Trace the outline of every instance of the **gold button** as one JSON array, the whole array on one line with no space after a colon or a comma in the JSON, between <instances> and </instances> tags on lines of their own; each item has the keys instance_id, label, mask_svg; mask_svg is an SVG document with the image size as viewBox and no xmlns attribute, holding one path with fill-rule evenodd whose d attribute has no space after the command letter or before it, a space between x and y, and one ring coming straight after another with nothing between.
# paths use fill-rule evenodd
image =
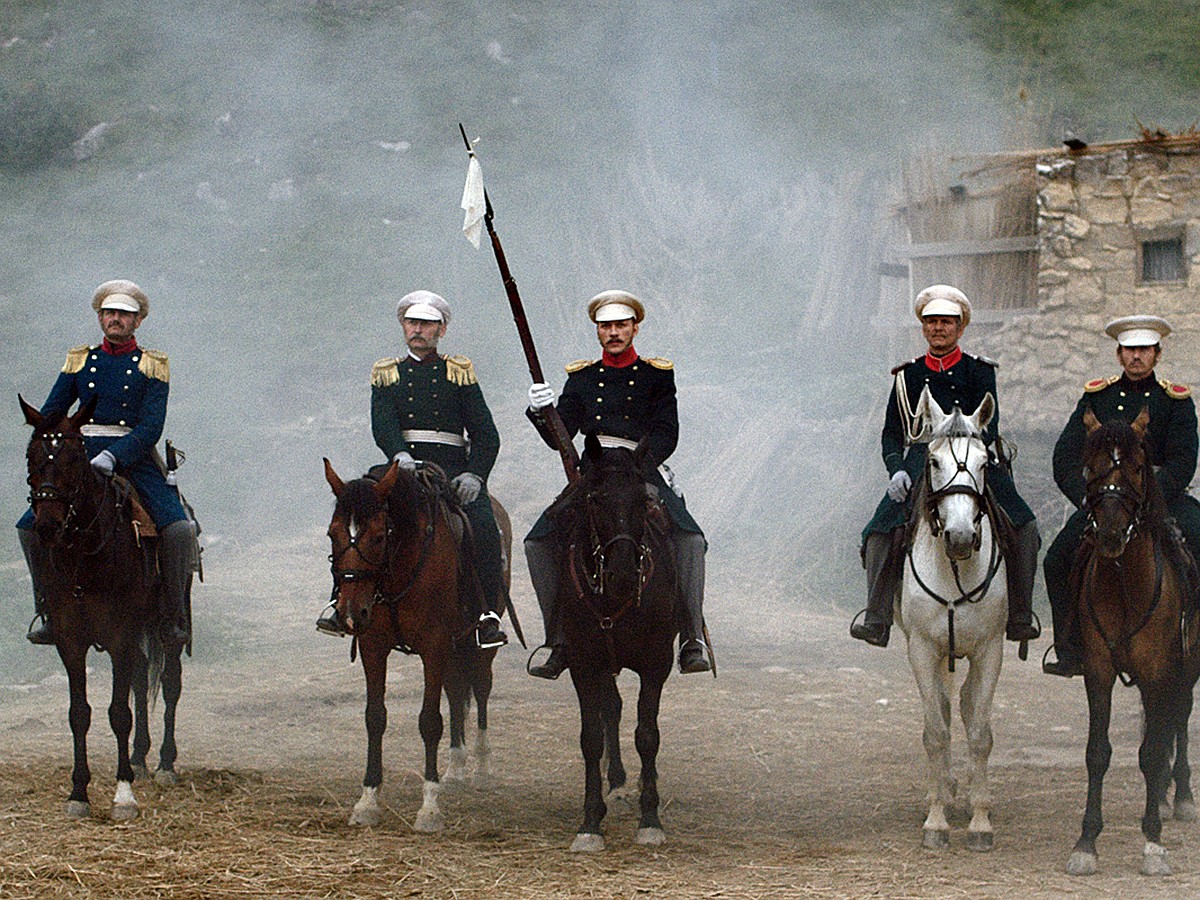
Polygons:
<instances>
[{"instance_id":1,"label":"gold button","mask_svg":"<svg viewBox=\"0 0 1200 900\"><path fill-rule=\"evenodd\" d=\"M95 372L97 371L96 367L92 366L94 367L90 367L89 371L94 373Z\"/></svg>"},{"instance_id":2,"label":"gold button","mask_svg":"<svg viewBox=\"0 0 1200 900\"><path fill-rule=\"evenodd\" d=\"M1117 407L1118 411L1122 411L1124 410L1124 406L1122 405L1118 405Z\"/></svg>"},{"instance_id":3,"label":"gold button","mask_svg":"<svg viewBox=\"0 0 1200 900\"><path fill-rule=\"evenodd\" d=\"M94 388L95 386L96 385L92 382L89 382L88 387L90 388Z\"/></svg>"}]
</instances>

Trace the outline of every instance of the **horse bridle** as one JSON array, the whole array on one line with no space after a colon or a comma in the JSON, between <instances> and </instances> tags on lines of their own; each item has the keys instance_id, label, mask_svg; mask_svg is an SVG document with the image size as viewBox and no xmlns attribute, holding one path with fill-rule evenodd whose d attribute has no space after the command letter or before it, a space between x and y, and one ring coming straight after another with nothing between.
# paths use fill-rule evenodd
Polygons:
<instances>
[{"instance_id":1,"label":"horse bridle","mask_svg":"<svg viewBox=\"0 0 1200 900\"><path fill-rule=\"evenodd\" d=\"M380 560L370 560L358 545L358 535L350 535L347 545L340 553L328 554L333 580L330 603L336 606L342 585L349 583L368 581L375 585L372 597L365 607L364 614L368 617L375 606L381 602L388 606L391 613L393 629L398 639L400 634L397 616L397 607L413 588L422 572L432 546L436 524L436 499L432 493L427 493L426 518L420 555L407 583L401 590L391 593L383 591L380 586L380 578L395 548L393 537L394 529L390 515L384 510L386 525L383 551ZM339 562L352 549L357 550L362 561L368 568L339 569Z\"/></svg>"},{"instance_id":2,"label":"horse bridle","mask_svg":"<svg viewBox=\"0 0 1200 900\"><path fill-rule=\"evenodd\" d=\"M591 568L586 565L587 556L579 557L579 544L572 542L569 548L570 568L577 593L596 618L600 629L608 632L630 609L640 607L642 592L651 579L654 569L653 553L647 541L640 541L627 531L621 532L606 540L601 539L596 525L593 494L589 492L583 497L589 536ZM607 554L613 546L627 542L632 544L636 550L638 562L638 590L615 612L608 614L601 611L591 602L591 598L603 596L605 589ZM584 580L580 584L580 571Z\"/></svg>"},{"instance_id":3,"label":"horse bridle","mask_svg":"<svg viewBox=\"0 0 1200 900\"><path fill-rule=\"evenodd\" d=\"M33 473L29 472L27 483L32 487L27 500L36 513L37 504L45 502L60 502L65 504L66 511L61 524L63 535L72 536L89 531L100 518L110 488L111 478L103 478L103 493L92 520L85 525L78 524L74 521L79 507L79 501L84 488L84 479L78 479L69 494L64 496L64 492L51 480L44 481L37 487L33 488ZM46 463L38 469L50 468L62 444L71 441L78 441L82 448L83 435L60 432L51 432L35 436L35 440L40 440L45 450ZM99 553L107 543L112 534L103 534L98 545L90 550L80 550L81 555L93 556Z\"/></svg>"},{"instance_id":4,"label":"horse bridle","mask_svg":"<svg viewBox=\"0 0 1200 900\"><path fill-rule=\"evenodd\" d=\"M979 527L984 513L984 491L968 468L967 458L959 459L951 443L951 456L956 466L956 471L949 477L948 482L952 482L961 473L965 473L972 483L948 483L941 488L928 490L926 498L926 511L934 537L939 537L944 527L938 511L938 504L945 497L958 494L965 494L977 499L976 515L973 523L975 535L974 542L974 549L979 551L981 544L981 531ZM926 485L932 484L931 471L932 456L927 451L925 466Z\"/></svg>"},{"instance_id":5,"label":"horse bridle","mask_svg":"<svg viewBox=\"0 0 1200 900\"><path fill-rule=\"evenodd\" d=\"M959 595L954 599L943 597L927 585L917 571L910 545L907 555L910 569L916 582L926 594L948 610L948 671L955 672L955 637L954 616L955 608L964 603L977 603L983 599L996 575L1001 561L998 537L994 532L986 577L970 591L963 588L957 559L948 558ZM957 469L948 480L953 481L959 473L967 473L971 483L948 483L942 488L928 490L925 503L932 534L936 539L944 528L937 510L938 502L945 497L957 494L967 494L977 499L974 527L974 550L979 551L982 543L982 531L980 525L986 512L987 500L983 488L969 471L966 458L959 459L951 446L951 455ZM925 467L926 486L931 483L931 455L927 453Z\"/></svg>"},{"instance_id":6,"label":"horse bridle","mask_svg":"<svg viewBox=\"0 0 1200 900\"><path fill-rule=\"evenodd\" d=\"M1092 490L1096 484L1104 481L1124 468L1125 462L1117 452L1115 444L1110 450L1109 456L1112 463L1102 472L1098 473L1087 480L1083 505L1086 514L1086 528L1093 534L1097 526L1095 512L1099 505L1109 500L1118 500L1130 518L1125 537L1126 542L1132 537L1141 523L1146 509L1148 494L1144 489L1140 494L1123 485L1112 483L1101 484L1099 490ZM1147 459L1143 456L1141 467L1143 479L1149 476Z\"/></svg>"}]
</instances>

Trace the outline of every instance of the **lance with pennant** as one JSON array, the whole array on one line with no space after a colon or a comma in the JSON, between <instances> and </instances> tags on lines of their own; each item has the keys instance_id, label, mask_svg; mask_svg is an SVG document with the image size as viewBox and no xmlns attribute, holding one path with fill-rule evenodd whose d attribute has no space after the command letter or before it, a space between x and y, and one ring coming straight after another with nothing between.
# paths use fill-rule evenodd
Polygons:
<instances>
[{"instance_id":1,"label":"lance with pennant","mask_svg":"<svg viewBox=\"0 0 1200 900\"><path fill-rule=\"evenodd\" d=\"M545 380L516 283L510 272L502 246L493 223L493 209L483 184L481 168L473 146L460 122L459 127L469 155L469 165L462 201L465 214L463 232L477 249L481 235L481 225L487 229L514 320L526 358L530 375L535 383L544 383ZM579 459L578 454L555 407L551 405L536 412L545 423L560 457L569 482L579 479Z\"/></svg>"}]
</instances>

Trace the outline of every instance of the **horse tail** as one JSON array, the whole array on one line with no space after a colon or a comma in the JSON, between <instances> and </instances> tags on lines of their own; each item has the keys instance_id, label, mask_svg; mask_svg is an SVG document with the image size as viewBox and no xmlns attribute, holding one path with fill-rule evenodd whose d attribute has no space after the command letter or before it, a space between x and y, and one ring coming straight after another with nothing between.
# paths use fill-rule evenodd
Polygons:
<instances>
[{"instance_id":1,"label":"horse tail","mask_svg":"<svg viewBox=\"0 0 1200 900\"><path fill-rule=\"evenodd\" d=\"M142 629L141 646L142 653L147 662L147 700L148 710L152 712L160 692L162 674L165 668L166 658L165 648L159 628L153 624Z\"/></svg>"}]
</instances>

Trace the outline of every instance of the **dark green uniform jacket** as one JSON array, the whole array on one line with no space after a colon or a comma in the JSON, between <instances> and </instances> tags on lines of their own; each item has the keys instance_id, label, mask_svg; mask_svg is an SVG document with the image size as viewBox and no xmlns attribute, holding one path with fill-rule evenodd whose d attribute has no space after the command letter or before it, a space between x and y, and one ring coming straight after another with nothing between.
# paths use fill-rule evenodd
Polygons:
<instances>
[{"instance_id":1,"label":"dark green uniform jacket","mask_svg":"<svg viewBox=\"0 0 1200 900\"><path fill-rule=\"evenodd\" d=\"M389 358L376 362L372 370L371 417L374 440L390 461L399 451L407 451L414 459L437 464L449 478L471 471L485 482L476 500L463 507L471 525L485 608L503 610L503 566L500 536L485 483L498 455L500 439L469 358L458 356L446 357L435 354L423 362L408 355L401 359Z\"/></svg>"},{"instance_id":2,"label":"dark green uniform jacket","mask_svg":"<svg viewBox=\"0 0 1200 900\"><path fill-rule=\"evenodd\" d=\"M664 359L639 357L627 367L606 366L602 360L576 362L567 366L568 378L557 404L557 410L569 435L592 432L635 442L648 437L648 460L655 468L651 479L675 525L686 532L703 533L687 510L683 498L667 485L658 467L670 457L676 447L679 427L673 364ZM554 446L550 433L538 413L527 410L527 414L549 447ZM534 539L545 538L553 529L543 515L534 526L528 537Z\"/></svg>"},{"instance_id":3,"label":"dark green uniform jacket","mask_svg":"<svg viewBox=\"0 0 1200 900\"><path fill-rule=\"evenodd\" d=\"M924 354L892 370L894 376L902 372L909 410L915 409L924 387L928 385L933 397L946 413L956 405L968 416L975 411L986 394L991 393L996 401L996 411L983 434L984 443L992 449L999 429L1000 408L996 391L995 362L963 352L960 359L944 371L935 371L928 366ZM881 438L882 456L889 478L903 468L915 483L924 470L927 446L922 443L907 446L906 425L894 386L887 407ZM993 463L987 466L986 480L991 492L1014 526L1019 527L1035 519L1034 514L1017 492L1011 477L1005 469ZM885 494L862 535L864 541L870 533L889 533L907 521L908 503L897 503Z\"/></svg>"},{"instance_id":4,"label":"dark green uniform jacket","mask_svg":"<svg viewBox=\"0 0 1200 900\"><path fill-rule=\"evenodd\" d=\"M447 357L436 355L422 363L409 356L379 360L372 369L371 417L374 440L390 461L398 451L407 451L416 459L436 463L452 478L468 470L486 481L498 455L500 439L469 359L459 356ZM463 445L407 439L405 433L417 430L462 438Z\"/></svg>"}]
</instances>

